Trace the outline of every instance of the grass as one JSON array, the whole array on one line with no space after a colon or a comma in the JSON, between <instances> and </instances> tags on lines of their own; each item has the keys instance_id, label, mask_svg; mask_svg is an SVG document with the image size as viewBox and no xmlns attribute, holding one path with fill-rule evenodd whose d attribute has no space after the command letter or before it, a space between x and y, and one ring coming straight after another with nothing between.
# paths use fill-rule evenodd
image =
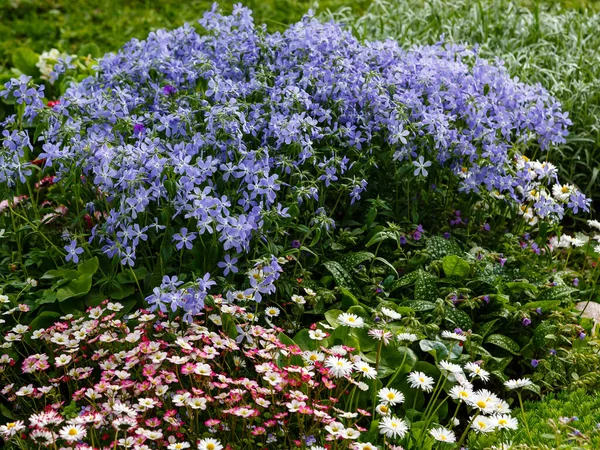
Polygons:
<instances>
[{"instance_id":1,"label":"grass","mask_svg":"<svg viewBox=\"0 0 600 450\"><path fill-rule=\"evenodd\" d=\"M559 99L574 122L567 144L549 155L549 159L560 167L561 176L573 183L595 200L596 211L600 206L600 34L600 2L594 1L565 2L565 6L577 6L577 8L567 8L555 2L529 2L525 4L507 0L414 0L398 1L376 0L362 16L356 19L351 10L342 10L330 16L350 24L357 35L365 39L394 38L404 45L437 43L443 34L445 42L479 43L482 56L490 59L499 58L504 61L510 73L529 83L541 83Z\"/></svg>"},{"instance_id":2,"label":"grass","mask_svg":"<svg viewBox=\"0 0 600 450\"><path fill-rule=\"evenodd\" d=\"M27 46L39 53L54 47L64 51L75 52L83 45L94 42L102 52L113 51L132 38L144 38L150 31L162 28L172 29L186 22L195 22L207 10L211 8L213 0L191 0L183 2L174 0L0 0L0 71L9 67L12 51L20 46ZM251 7L258 22L265 23L272 29L283 29L285 25L298 20L311 7L315 6L314 0L249 0L242 2ZM326 0L319 3L318 10L335 9L349 2L342 0ZM365 11L371 0L352 0L352 11L359 14ZM224 12L230 12L236 1L217 1Z\"/></svg>"}]
</instances>

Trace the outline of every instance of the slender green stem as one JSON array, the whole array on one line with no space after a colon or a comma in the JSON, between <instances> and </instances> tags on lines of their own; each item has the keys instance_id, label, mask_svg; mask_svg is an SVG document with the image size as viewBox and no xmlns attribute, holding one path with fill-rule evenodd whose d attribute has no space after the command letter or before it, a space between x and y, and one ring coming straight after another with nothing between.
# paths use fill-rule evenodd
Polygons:
<instances>
[{"instance_id":1,"label":"slender green stem","mask_svg":"<svg viewBox=\"0 0 600 450\"><path fill-rule=\"evenodd\" d=\"M534 445L528 425L527 420L525 414L524 406L522 400L521 392L517 391L517 393L521 410L521 414L523 422L524 422L528 437L529 441L531 445Z\"/></svg>"}]
</instances>

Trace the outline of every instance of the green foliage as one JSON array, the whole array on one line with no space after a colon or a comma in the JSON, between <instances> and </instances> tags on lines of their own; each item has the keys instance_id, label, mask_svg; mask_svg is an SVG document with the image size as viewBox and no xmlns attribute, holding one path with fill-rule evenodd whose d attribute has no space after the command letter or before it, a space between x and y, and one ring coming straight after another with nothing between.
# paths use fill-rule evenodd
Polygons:
<instances>
[{"instance_id":1,"label":"green foliage","mask_svg":"<svg viewBox=\"0 0 600 450\"><path fill-rule=\"evenodd\" d=\"M530 402L525 402L524 406L526 418L529 425L532 440L535 445L531 445L526 430L522 427L511 436L512 446L505 446L506 449L535 449L539 450L562 449L595 449L600 448L600 436L598 426L600 422L600 396L588 393L583 390L546 395L542 401ZM469 444L469 448L489 448L495 444L498 448L503 441L500 435L472 435Z\"/></svg>"}]
</instances>

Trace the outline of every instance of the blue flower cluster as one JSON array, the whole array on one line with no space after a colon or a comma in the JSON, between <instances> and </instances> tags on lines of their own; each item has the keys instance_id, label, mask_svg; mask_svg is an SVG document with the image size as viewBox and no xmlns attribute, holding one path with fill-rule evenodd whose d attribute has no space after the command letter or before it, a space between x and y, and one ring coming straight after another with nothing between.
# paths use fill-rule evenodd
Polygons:
<instances>
[{"instance_id":1,"label":"blue flower cluster","mask_svg":"<svg viewBox=\"0 0 600 450\"><path fill-rule=\"evenodd\" d=\"M559 185L553 165L529 160L523 154L530 145L543 150L564 141L570 121L557 102L540 86L530 86L511 78L503 67L479 58L475 49L443 44L402 50L394 41L361 43L335 23L324 24L309 16L280 35L254 25L250 11L238 5L229 17L212 10L200 22L206 31L200 35L191 26L151 33L145 41L134 40L101 60L96 75L70 87L57 105L44 109L40 104L43 93L25 79L10 81L1 95L16 97L27 105L28 117L38 114L46 129L40 135L44 148L40 155L62 180L77 167L85 176L75 181L87 184L99 197L89 208L108 207L107 221L93 229L93 238L99 240L106 254L134 266L137 245L152 227L177 227L170 237L179 250L199 245L217 245L232 255L248 251L252 237L262 232L266 214L287 217L290 204L310 205L316 213L313 220L328 229L336 225L324 199L344 193L350 203L359 202L380 159L416 167L413 176L424 177L436 166L452 171L460 180L460 191L491 195L518 203L530 224L539 218L560 219L566 211L588 210L588 200L573 186ZM24 148L32 147L26 133L14 130L14 120L7 120L0 150L0 182L9 183L28 175Z\"/></svg>"}]
</instances>

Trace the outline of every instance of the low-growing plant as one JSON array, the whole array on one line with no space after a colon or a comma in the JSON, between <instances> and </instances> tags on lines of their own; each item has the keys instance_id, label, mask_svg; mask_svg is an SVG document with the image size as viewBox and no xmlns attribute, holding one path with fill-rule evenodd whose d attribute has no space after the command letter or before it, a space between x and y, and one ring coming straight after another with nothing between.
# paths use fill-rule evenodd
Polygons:
<instances>
[{"instance_id":1,"label":"low-growing plant","mask_svg":"<svg viewBox=\"0 0 600 450\"><path fill-rule=\"evenodd\" d=\"M599 430L600 416L599 412L600 400L597 395L592 395L582 390L570 392L563 392L555 394L550 394L540 401L525 403L526 416L530 426L534 445L531 444L521 428L511 437L510 441L502 441L495 435L473 437L469 444L476 448L503 448L508 450L529 449L545 450L556 449L594 449L600 447L600 439Z\"/></svg>"}]
</instances>

